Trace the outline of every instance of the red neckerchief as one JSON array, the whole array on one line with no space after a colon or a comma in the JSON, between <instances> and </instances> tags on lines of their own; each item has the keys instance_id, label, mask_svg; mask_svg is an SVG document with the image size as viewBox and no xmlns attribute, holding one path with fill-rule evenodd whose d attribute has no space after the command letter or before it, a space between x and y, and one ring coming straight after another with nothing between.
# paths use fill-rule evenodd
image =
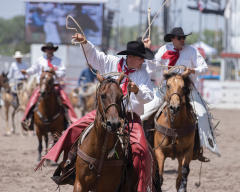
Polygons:
<instances>
[{"instance_id":1,"label":"red neckerchief","mask_svg":"<svg viewBox=\"0 0 240 192\"><path fill-rule=\"evenodd\" d=\"M175 51L167 50L163 55L161 58L164 59L169 59L169 60L168 67L169 65L168 69L170 69L170 66L175 66L176 63L178 59L180 54L179 55L179 50L175 49Z\"/></svg>"},{"instance_id":2,"label":"red neckerchief","mask_svg":"<svg viewBox=\"0 0 240 192\"><path fill-rule=\"evenodd\" d=\"M124 95L128 94L127 93L127 88L129 81L128 77L127 79L126 77L125 81L122 86L122 90ZM137 70L133 69L128 69L128 68L125 64L124 66L124 74L129 75L129 74L134 72ZM117 66L118 73L119 72L123 72L122 68L124 59L122 58L119 62Z\"/></svg>"},{"instance_id":3,"label":"red neckerchief","mask_svg":"<svg viewBox=\"0 0 240 192\"><path fill-rule=\"evenodd\" d=\"M48 61L48 65L49 67L55 69L53 70L57 70L57 67L54 67L52 63L51 64L51 59L46 60Z\"/></svg>"}]
</instances>

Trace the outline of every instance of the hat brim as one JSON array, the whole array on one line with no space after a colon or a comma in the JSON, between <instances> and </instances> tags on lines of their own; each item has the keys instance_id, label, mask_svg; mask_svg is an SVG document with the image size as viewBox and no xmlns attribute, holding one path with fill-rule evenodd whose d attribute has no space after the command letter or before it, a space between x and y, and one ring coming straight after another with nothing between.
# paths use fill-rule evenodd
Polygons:
<instances>
[{"instance_id":1,"label":"hat brim","mask_svg":"<svg viewBox=\"0 0 240 192\"><path fill-rule=\"evenodd\" d=\"M58 46L54 47L51 47L43 46L41 49L44 53L46 49L50 49L49 48L54 50L55 52L58 48Z\"/></svg>"},{"instance_id":2,"label":"hat brim","mask_svg":"<svg viewBox=\"0 0 240 192\"><path fill-rule=\"evenodd\" d=\"M171 42L171 40L174 36L178 36L177 35L171 34L166 34L164 37L164 41L167 42ZM179 36L184 36L185 37L190 35L193 33L188 33L190 34L181 35Z\"/></svg>"},{"instance_id":3,"label":"hat brim","mask_svg":"<svg viewBox=\"0 0 240 192\"><path fill-rule=\"evenodd\" d=\"M19 56L14 56L12 57L16 59L17 58L23 58L23 55L17 55Z\"/></svg>"},{"instance_id":4,"label":"hat brim","mask_svg":"<svg viewBox=\"0 0 240 192\"><path fill-rule=\"evenodd\" d=\"M153 53L150 49L146 48L145 51L144 55L143 53L141 53L131 50L125 50L118 53L116 54L119 55L131 55L138 56L142 58L152 60L154 58L154 54Z\"/></svg>"}]
</instances>

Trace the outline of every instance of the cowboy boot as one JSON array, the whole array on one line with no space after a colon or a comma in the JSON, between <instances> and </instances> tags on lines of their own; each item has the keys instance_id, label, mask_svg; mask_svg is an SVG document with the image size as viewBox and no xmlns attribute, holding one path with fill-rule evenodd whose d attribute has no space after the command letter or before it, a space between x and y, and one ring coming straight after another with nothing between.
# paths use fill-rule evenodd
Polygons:
<instances>
[{"instance_id":1,"label":"cowboy boot","mask_svg":"<svg viewBox=\"0 0 240 192\"><path fill-rule=\"evenodd\" d=\"M198 130L196 130L195 139L193 154L193 156L192 160L198 160L202 162L208 162L211 160L208 158L203 156L203 149L200 145L200 142Z\"/></svg>"},{"instance_id":2,"label":"cowboy boot","mask_svg":"<svg viewBox=\"0 0 240 192\"><path fill-rule=\"evenodd\" d=\"M76 140L76 141L71 148L71 149L68 153L67 159L65 159L59 164L52 177L50 178L58 185L63 185L68 184L72 185L74 184L75 176L75 163L77 155L78 144L78 140Z\"/></svg>"},{"instance_id":3,"label":"cowboy boot","mask_svg":"<svg viewBox=\"0 0 240 192\"><path fill-rule=\"evenodd\" d=\"M29 113L29 114L26 118L26 119L21 122L22 128L26 131L30 130L33 131L34 129L34 119L33 112L32 109Z\"/></svg>"}]
</instances>

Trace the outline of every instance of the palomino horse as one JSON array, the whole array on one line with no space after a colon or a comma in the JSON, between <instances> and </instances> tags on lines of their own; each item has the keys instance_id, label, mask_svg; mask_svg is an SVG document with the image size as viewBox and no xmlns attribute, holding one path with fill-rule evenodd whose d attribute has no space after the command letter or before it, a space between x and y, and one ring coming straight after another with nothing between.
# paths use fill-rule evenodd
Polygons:
<instances>
[{"instance_id":1,"label":"palomino horse","mask_svg":"<svg viewBox=\"0 0 240 192\"><path fill-rule=\"evenodd\" d=\"M12 133L15 133L16 129L15 122L14 120L17 109L17 106L13 105L12 106L13 97L9 83L9 80L7 76L7 73L2 72L2 74L0 75L0 79L1 97L2 101L3 99L4 107L5 116L6 126L6 134L9 135ZM12 127L10 130L9 125L9 111L11 105L13 108L13 110L11 114L12 123Z\"/></svg>"},{"instance_id":2,"label":"palomino horse","mask_svg":"<svg viewBox=\"0 0 240 192\"><path fill-rule=\"evenodd\" d=\"M97 84L95 83L89 83L85 86L86 90L81 87L73 89L69 94L69 98L74 108L78 108L80 110L81 114L81 116L83 116L87 113L95 109L96 107L96 90Z\"/></svg>"},{"instance_id":3,"label":"palomino horse","mask_svg":"<svg viewBox=\"0 0 240 192\"><path fill-rule=\"evenodd\" d=\"M48 133L50 132L52 135L54 139L54 143L56 142L58 138L61 134L64 129L64 110L61 102L59 98L60 97L55 89L54 84L54 79L56 75L54 70L50 70L52 71L42 71L42 73L40 79L40 95L34 111L34 122L36 126L36 132L38 139L39 143L38 150L39 153L38 160L41 160L42 144L42 137L44 136L46 147L46 151L48 148Z\"/></svg>"},{"instance_id":4,"label":"palomino horse","mask_svg":"<svg viewBox=\"0 0 240 192\"><path fill-rule=\"evenodd\" d=\"M185 71L181 74L173 73L165 73L164 76L166 80L166 92L163 105L156 115L155 118L155 125L154 142L155 152L156 158L158 162L160 181L160 185L162 185L163 181L164 162L167 157L176 158L178 159L178 176L176 182L176 187L178 192L186 192L187 184L187 178L190 171L189 166L190 162L193 157L194 142L196 127L196 119L189 98L191 83L189 76L189 71Z\"/></svg>"},{"instance_id":5,"label":"palomino horse","mask_svg":"<svg viewBox=\"0 0 240 192\"><path fill-rule=\"evenodd\" d=\"M28 101L34 90L37 86L37 78L36 76L32 76L30 77L26 80L22 82L21 87L21 88L17 90L17 93L19 101L19 106L17 110L18 111L22 111L24 112L26 108Z\"/></svg>"},{"instance_id":6,"label":"palomino horse","mask_svg":"<svg viewBox=\"0 0 240 192\"><path fill-rule=\"evenodd\" d=\"M129 149L129 134L126 128L129 124L125 122L126 118L125 109L123 106L123 95L119 84L124 76L122 75L116 80L109 78L105 79L98 74L97 77L100 82L96 95L97 97L97 111L93 127L85 139L78 148L76 163L76 176L74 186L74 192L79 192L96 191L100 192L113 191L136 191L137 176L132 166L128 167L127 163L128 161L125 155ZM127 180L127 183L123 182Z\"/></svg>"}]
</instances>

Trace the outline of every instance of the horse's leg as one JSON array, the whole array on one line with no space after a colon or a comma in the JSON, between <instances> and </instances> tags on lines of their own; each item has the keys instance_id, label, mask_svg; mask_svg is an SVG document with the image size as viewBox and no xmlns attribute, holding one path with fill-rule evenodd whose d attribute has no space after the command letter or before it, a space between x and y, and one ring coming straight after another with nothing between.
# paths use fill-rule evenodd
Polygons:
<instances>
[{"instance_id":1,"label":"horse's leg","mask_svg":"<svg viewBox=\"0 0 240 192\"><path fill-rule=\"evenodd\" d=\"M178 174L176 182L176 186L177 192L179 190L181 182L182 176L182 164L183 158L182 157L178 157Z\"/></svg>"},{"instance_id":2,"label":"horse's leg","mask_svg":"<svg viewBox=\"0 0 240 192\"><path fill-rule=\"evenodd\" d=\"M189 174L190 170L189 165L192 158L193 152L193 147L192 147L184 154L181 164L181 178L179 178L180 182L179 188L177 188L178 190L178 192L186 192L187 190L187 178Z\"/></svg>"},{"instance_id":3,"label":"horse's leg","mask_svg":"<svg viewBox=\"0 0 240 192\"><path fill-rule=\"evenodd\" d=\"M46 149L45 150L47 154L48 150L48 133L44 134L44 137Z\"/></svg>"},{"instance_id":4,"label":"horse's leg","mask_svg":"<svg viewBox=\"0 0 240 192\"><path fill-rule=\"evenodd\" d=\"M87 192L86 188L85 190L82 184L81 183L80 171L84 171L84 170L80 168L79 163L79 158L77 155L76 164L76 172L75 170L76 175L75 179L73 192L85 192L85 191Z\"/></svg>"},{"instance_id":5,"label":"horse's leg","mask_svg":"<svg viewBox=\"0 0 240 192\"><path fill-rule=\"evenodd\" d=\"M162 188L163 180L163 174L164 168L165 156L161 150L162 149L158 148L155 150L155 153L158 165L159 173L159 178L160 192L162 191L161 186Z\"/></svg>"},{"instance_id":6,"label":"horse's leg","mask_svg":"<svg viewBox=\"0 0 240 192\"><path fill-rule=\"evenodd\" d=\"M15 120L15 116L17 109L18 108L13 108L12 117L12 127L11 131L14 135L16 131Z\"/></svg>"},{"instance_id":7,"label":"horse's leg","mask_svg":"<svg viewBox=\"0 0 240 192\"><path fill-rule=\"evenodd\" d=\"M42 135L38 129L39 129L37 126L36 131L39 143L38 148L38 161L42 160L41 159L42 147Z\"/></svg>"},{"instance_id":8,"label":"horse's leg","mask_svg":"<svg viewBox=\"0 0 240 192\"><path fill-rule=\"evenodd\" d=\"M9 117L8 119L9 107L10 107L8 103L6 102L4 103L5 113L6 127L6 134L8 135L9 134L10 135L11 134L9 126Z\"/></svg>"}]
</instances>

